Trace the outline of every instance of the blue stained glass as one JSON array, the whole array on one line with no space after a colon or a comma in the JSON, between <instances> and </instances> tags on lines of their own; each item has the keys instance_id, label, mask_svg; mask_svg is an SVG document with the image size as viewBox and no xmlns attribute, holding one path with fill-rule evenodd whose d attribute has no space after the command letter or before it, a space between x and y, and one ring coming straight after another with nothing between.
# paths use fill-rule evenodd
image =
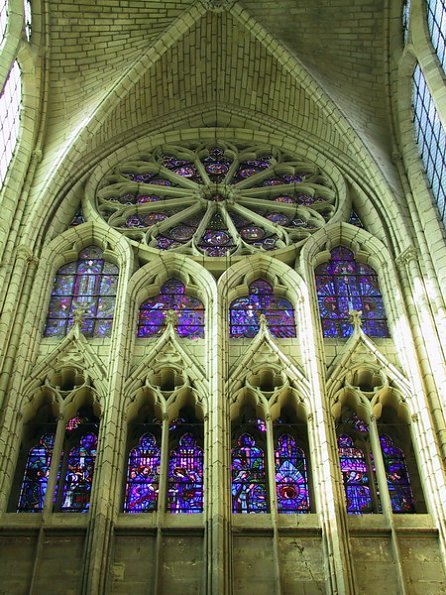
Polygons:
<instances>
[{"instance_id":1,"label":"blue stained glass","mask_svg":"<svg viewBox=\"0 0 446 595\"><path fill-rule=\"evenodd\" d=\"M104 261L102 251L93 245L81 251L78 261L62 266L58 271L55 277L45 329L44 336L61 337L65 336L72 325L74 312L80 307L85 311L81 328L86 337L108 337L111 333L118 277L118 268L114 265Z\"/></svg>"},{"instance_id":2,"label":"blue stained glass","mask_svg":"<svg viewBox=\"0 0 446 595\"><path fill-rule=\"evenodd\" d=\"M161 335L165 328L165 315L168 310L178 311L177 331L180 337L195 338L202 338L204 335L204 307L200 300L186 294L184 284L177 279L169 279L161 288L160 294L146 301L140 306L137 335L139 337L144 337L157 336Z\"/></svg>"},{"instance_id":3,"label":"blue stained glass","mask_svg":"<svg viewBox=\"0 0 446 595\"><path fill-rule=\"evenodd\" d=\"M268 511L265 462L264 451L257 446L255 438L248 433L244 433L238 438L236 447L231 450L232 494L232 509L233 513L260 513Z\"/></svg>"},{"instance_id":4,"label":"blue stained glass","mask_svg":"<svg viewBox=\"0 0 446 595\"><path fill-rule=\"evenodd\" d=\"M367 465L365 455L362 449L356 447L352 438L348 435L344 434L338 437L338 448L340 464L343 480L347 505L347 512L350 514L360 514L373 512L373 504Z\"/></svg>"},{"instance_id":5,"label":"blue stained glass","mask_svg":"<svg viewBox=\"0 0 446 595\"><path fill-rule=\"evenodd\" d=\"M209 148L209 155L203 158L202 161L207 174L211 182L218 183L224 180L229 171L232 160L226 156L221 148L217 147Z\"/></svg>"},{"instance_id":6,"label":"blue stained glass","mask_svg":"<svg viewBox=\"0 0 446 595\"><path fill-rule=\"evenodd\" d=\"M66 470L63 475L64 479L62 489L62 501L59 510L65 512L87 512L89 508L90 502L91 489L93 478L96 455L97 441L97 436L93 433L80 434L76 441L76 445L69 450L66 460Z\"/></svg>"},{"instance_id":7,"label":"blue stained glass","mask_svg":"<svg viewBox=\"0 0 446 595\"><path fill-rule=\"evenodd\" d=\"M308 483L306 457L304 451L298 447L294 438L288 434L283 434L278 438L275 451L276 489L278 511L281 513L306 513L310 512L310 507Z\"/></svg>"},{"instance_id":8,"label":"blue stained glass","mask_svg":"<svg viewBox=\"0 0 446 595\"><path fill-rule=\"evenodd\" d=\"M200 513L203 509L203 473L204 459L203 450L197 445L197 441L191 433L185 433L179 440L178 447L170 452L169 459L168 490L167 499L168 497L167 510L173 513Z\"/></svg>"},{"instance_id":9,"label":"blue stained glass","mask_svg":"<svg viewBox=\"0 0 446 595\"><path fill-rule=\"evenodd\" d=\"M249 296L239 298L233 301L230 308L230 336L233 338L239 338L244 337L251 338L255 336L259 330L259 325L258 318L261 313L266 316L268 327L272 335L279 338L296 336L296 332L294 316L294 311L290 302L283 298L276 298L273 292L272 286L265 280L259 279L249 285Z\"/></svg>"},{"instance_id":10,"label":"blue stained glass","mask_svg":"<svg viewBox=\"0 0 446 595\"><path fill-rule=\"evenodd\" d=\"M336 337L345 338L351 335L353 328L349 320L349 310L362 310L362 328L370 337L389 337L383 302L379 287L377 274L370 266L356 262L352 252L345 247L339 246L331 252L332 257L329 262L318 266L315 270L316 285L323 332L323 337Z\"/></svg>"},{"instance_id":11,"label":"blue stained glass","mask_svg":"<svg viewBox=\"0 0 446 595\"><path fill-rule=\"evenodd\" d=\"M160 456L160 449L154 435L150 433L146 433L140 439L138 445L131 450L129 454L124 512L134 513L155 511L157 507L159 484Z\"/></svg>"},{"instance_id":12,"label":"blue stained glass","mask_svg":"<svg viewBox=\"0 0 446 595\"><path fill-rule=\"evenodd\" d=\"M37 444L31 448L29 452L22 484L17 512L38 512L43 509L51 463L55 433L47 433L41 436Z\"/></svg>"},{"instance_id":13,"label":"blue stained glass","mask_svg":"<svg viewBox=\"0 0 446 595\"><path fill-rule=\"evenodd\" d=\"M380 440L385 468L388 488L391 501L392 509L394 513L415 513L414 499L410 483L408 471L406 466L404 452L394 445L392 438L387 435L381 435Z\"/></svg>"}]
</instances>

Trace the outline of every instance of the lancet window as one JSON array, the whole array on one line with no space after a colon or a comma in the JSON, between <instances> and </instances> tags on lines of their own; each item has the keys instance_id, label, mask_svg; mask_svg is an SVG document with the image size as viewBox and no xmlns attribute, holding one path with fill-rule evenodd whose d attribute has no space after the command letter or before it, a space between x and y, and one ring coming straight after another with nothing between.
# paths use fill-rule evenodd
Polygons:
<instances>
[{"instance_id":1,"label":"lancet window","mask_svg":"<svg viewBox=\"0 0 446 595\"><path fill-rule=\"evenodd\" d=\"M202 338L204 335L204 319L205 313L203 304L198 298L188 295L184 284L179 279L173 278L167 281L162 285L160 293L156 296L147 300L140 306L137 333L137 337L153 337L161 335L166 327L166 313L171 310L177 313L176 329L180 337L193 338Z\"/></svg>"},{"instance_id":2,"label":"lancet window","mask_svg":"<svg viewBox=\"0 0 446 595\"><path fill-rule=\"evenodd\" d=\"M442 68L446 75L446 5L445 0L426 0L427 12L427 19L429 32L432 45Z\"/></svg>"},{"instance_id":3,"label":"lancet window","mask_svg":"<svg viewBox=\"0 0 446 595\"><path fill-rule=\"evenodd\" d=\"M276 297L270 283L263 279L258 279L249 285L249 295L232 301L230 308L230 338L253 338L259 330L259 318L261 314L265 315L269 331L275 338L296 337L296 328L293 308L290 302L284 298Z\"/></svg>"},{"instance_id":4,"label":"lancet window","mask_svg":"<svg viewBox=\"0 0 446 595\"><path fill-rule=\"evenodd\" d=\"M163 426L160 420L145 411L142 423L135 423L130 426L131 444L127 461L127 473L123 511L130 513L147 513L157 511L159 506L164 506L169 513L193 514L203 512L204 489L203 485L204 475L203 427L190 408L186 407L180 411L180 417L173 420L164 429L168 434L168 452L167 461L161 451ZM165 494L165 503L160 502L159 493Z\"/></svg>"},{"instance_id":5,"label":"lancet window","mask_svg":"<svg viewBox=\"0 0 446 595\"><path fill-rule=\"evenodd\" d=\"M296 423L295 417L286 412L269 427L273 434L274 452L269 453L267 447L267 424L257 417L247 408L234 425L231 455L231 475L232 509L233 513L266 513L271 509L271 499L269 478L269 471L274 474L275 500L278 513L306 513L311 512L306 436L306 427L300 423Z\"/></svg>"},{"instance_id":6,"label":"lancet window","mask_svg":"<svg viewBox=\"0 0 446 595\"><path fill-rule=\"evenodd\" d=\"M77 261L71 262L61 267L57 272L54 281L44 335L48 337L62 337L66 335L73 323L73 319L76 312L80 312L82 317L81 330L86 337L109 337L111 334L115 304L118 278L118 266L104 260L102 250L95 246L90 246L82 250Z\"/></svg>"},{"instance_id":7,"label":"lancet window","mask_svg":"<svg viewBox=\"0 0 446 595\"><path fill-rule=\"evenodd\" d=\"M370 266L356 261L352 252L342 245L332 250L330 262L319 265L315 270L316 284L323 334L327 338L345 338L351 335L353 328L350 320L349 311L354 310L362 311L362 327L366 334L372 337L388 337L389 335L383 301L376 272Z\"/></svg>"},{"instance_id":8,"label":"lancet window","mask_svg":"<svg viewBox=\"0 0 446 595\"><path fill-rule=\"evenodd\" d=\"M18 138L20 125L20 116L22 96L21 87L21 72L18 62L14 61L10 69L1 91L0 96L0 190L6 177L9 165L13 157Z\"/></svg>"},{"instance_id":9,"label":"lancet window","mask_svg":"<svg viewBox=\"0 0 446 595\"><path fill-rule=\"evenodd\" d=\"M10 509L19 512L41 512L45 506L59 512L87 512L89 508L97 448L99 421L89 410L81 410L64 425L58 424L47 407L43 407L34 422L26 429L19 462L10 501ZM58 439L60 433L64 434L62 440ZM48 494L50 484L54 486ZM63 442L62 447L56 445Z\"/></svg>"}]
</instances>

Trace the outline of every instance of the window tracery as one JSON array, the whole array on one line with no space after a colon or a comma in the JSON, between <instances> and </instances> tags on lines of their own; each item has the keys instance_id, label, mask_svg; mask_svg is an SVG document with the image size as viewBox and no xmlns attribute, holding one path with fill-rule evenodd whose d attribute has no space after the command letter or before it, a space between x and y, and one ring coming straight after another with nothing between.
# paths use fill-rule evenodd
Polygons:
<instances>
[{"instance_id":1,"label":"window tracery","mask_svg":"<svg viewBox=\"0 0 446 595\"><path fill-rule=\"evenodd\" d=\"M82 250L77 261L66 264L57 271L54 282L44 334L45 337L62 337L66 335L73 323L74 314L78 309L83 311L81 329L86 337L109 337L111 334L118 278L118 266L104 260L102 251L97 246L90 246Z\"/></svg>"},{"instance_id":2,"label":"window tracery","mask_svg":"<svg viewBox=\"0 0 446 595\"><path fill-rule=\"evenodd\" d=\"M166 327L166 313L170 310L177 312L178 316L176 324L176 329L180 337L195 338L200 338L204 337L204 307L200 300L187 294L185 286L179 279L171 278L162 285L160 293L156 296L147 300L140 305L138 322L137 337L147 337L160 336Z\"/></svg>"},{"instance_id":3,"label":"window tracery","mask_svg":"<svg viewBox=\"0 0 446 595\"><path fill-rule=\"evenodd\" d=\"M258 279L249 285L249 296L238 298L231 303L230 310L230 334L231 338L253 338L258 332L260 327L259 322L259 317L262 313L266 317L268 328L272 335L277 338L292 337L296 337L296 331L294 315L294 310L290 302L284 298L275 297L271 284L263 279Z\"/></svg>"},{"instance_id":4,"label":"window tracery","mask_svg":"<svg viewBox=\"0 0 446 595\"><path fill-rule=\"evenodd\" d=\"M315 272L316 284L323 334L327 338L336 337L345 338L351 335L353 329L350 319L349 312L353 310L362 311L362 327L365 333L372 337L389 337L383 301L376 272L368 265L357 262L352 252L343 246L340 246L331 251L331 260L316 267Z\"/></svg>"},{"instance_id":5,"label":"window tracery","mask_svg":"<svg viewBox=\"0 0 446 595\"><path fill-rule=\"evenodd\" d=\"M103 179L97 192L96 207L103 218L113 227L129 237L161 250L171 250L214 257L274 250L285 247L304 238L324 225L334 213L338 204L338 197L332 181L314 164L273 147L245 146L220 141L213 144L194 144L157 147L147 154L136 155L117 167Z\"/></svg>"}]
</instances>

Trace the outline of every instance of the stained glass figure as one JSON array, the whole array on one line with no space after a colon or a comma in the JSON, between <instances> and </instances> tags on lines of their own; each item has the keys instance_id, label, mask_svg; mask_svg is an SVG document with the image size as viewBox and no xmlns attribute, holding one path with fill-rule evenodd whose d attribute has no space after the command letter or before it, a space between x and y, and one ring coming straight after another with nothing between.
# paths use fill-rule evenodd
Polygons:
<instances>
[{"instance_id":1,"label":"stained glass figure","mask_svg":"<svg viewBox=\"0 0 446 595\"><path fill-rule=\"evenodd\" d=\"M235 448L231 450L232 496L232 509L233 513L260 513L268 511L265 461L264 451L257 444L254 436L248 433L244 433L239 436Z\"/></svg>"},{"instance_id":2,"label":"stained glass figure","mask_svg":"<svg viewBox=\"0 0 446 595\"><path fill-rule=\"evenodd\" d=\"M127 476L126 492L124 506L124 512L135 513L156 511L157 507L159 484L160 458L160 448L154 435L150 433L145 433L140 439L138 445L133 448L129 454Z\"/></svg>"},{"instance_id":3,"label":"stained glass figure","mask_svg":"<svg viewBox=\"0 0 446 595\"><path fill-rule=\"evenodd\" d=\"M74 313L78 310L84 311L81 329L86 337L109 337L111 333L116 296L116 291L118 279L118 269L114 264L104 261L102 251L94 246L90 246L81 252L77 261L66 264L59 269L55 277L44 334L47 337L64 337L72 326Z\"/></svg>"},{"instance_id":4,"label":"stained glass figure","mask_svg":"<svg viewBox=\"0 0 446 595\"><path fill-rule=\"evenodd\" d=\"M310 512L310 506L306 457L303 450L297 446L295 439L289 434L282 434L278 439L276 444L275 455L276 484L277 504L279 513L306 513Z\"/></svg>"},{"instance_id":5,"label":"stained glass figure","mask_svg":"<svg viewBox=\"0 0 446 595\"><path fill-rule=\"evenodd\" d=\"M204 459L203 450L197 444L197 442L192 433L186 432L181 437L178 443L178 447L170 452L169 459L168 486L168 496L167 511L174 513L201 513L203 510L203 471Z\"/></svg>"},{"instance_id":6,"label":"stained glass figure","mask_svg":"<svg viewBox=\"0 0 446 595\"><path fill-rule=\"evenodd\" d=\"M51 463L55 436L53 432L42 434L37 444L30 449L27 460L20 493L19 503L17 508L17 512L38 512L43 509Z\"/></svg>"},{"instance_id":7,"label":"stained glass figure","mask_svg":"<svg viewBox=\"0 0 446 595\"><path fill-rule=\"evenodd\" d=\"M332 181L313 163L275 148L237 146L231 143L219 141L210 145L192 142L174 146L158 146L148 153L133 156L107 174L99 185L96 200L96 208L109 225L129 237L159 250L172 250L187 254L217 257L275 250L288 247L325 225L338 208L338 198Z\"/></svg>"},{"instance_id":8,"label":"stained glass figure","mask_svg":"<svg viewBox=\"0 0 446 595\"><path fill-rule=\"evenodd\" d=\"M196 338L202 338L204 335L204 307L200 300L186 294L186 290L184 284L177 279L173 278L167 281L162 285L160 293L156 296L146 301L140 306L137 335L139 337L147 337L160 336L166 327L165 320L165 315L168 310L173 310L178 312L177 330L179 337Z\"/></svg>"},{"instance_id":9,"label":"stained glass figure","mask_svg":"<svg viewBox=\"0 0 446 595\"><path fill-rule=\"evenodd\" d=\"M414 499L410 483L409 475L406 464L404 452L399 448L394 445L394 440L387 434L380 436L381 447L386 473L387 482L393 513L415 513L415 507Z\"/></svg>"},{"instance_id":10,"label":"stained glass figure","mask_svg":"<svg viewBox=\"0 0 446 595\"><path fill-rule=\"evenodd\" d=\"M349 310L355 310L362 311L362 327L365 333L372 337L389 337L383 301L376 272L369 266L356 261L352 252L343 246L339 246L331 252L331 260L318 266L315 271L316 285L323 332L323 336L327 338L336 337L345 338L351 335L353 328L349 318Z\"/></svg>"},{"instance_id":11,"label":"stained glass figure","mask_svg":"<svg viewBox=\"0 0 446 595\"><path fill-rule=\"evenodd\" d=\"M287 337L296 337L296 332L294 316L294 311L291 304L286 299L276 297L273 292L272 286L266 281L262 279L258 279L249 285L249 296L239 298L233 301L230 307L230 336L233 338L239 338L243 337L252 338L259 332L259 315L263 313L266 317L269 330L274 337L282 338Z\"/></svg>"},{"instance_id":12,"label":"stained glass figure","mask_svg":"<svg viewBox=\"0 0 446 595\"><path fill-rule=\"evenodd\" d=\"M344 434L338 437L338 448L340 464L343 480L347 505L347 512L350 514L360 514L373 512L373 503L369 475L365 453L361 448L356 447L353 438L348 435Z\"/></svg>"}]
</instances>

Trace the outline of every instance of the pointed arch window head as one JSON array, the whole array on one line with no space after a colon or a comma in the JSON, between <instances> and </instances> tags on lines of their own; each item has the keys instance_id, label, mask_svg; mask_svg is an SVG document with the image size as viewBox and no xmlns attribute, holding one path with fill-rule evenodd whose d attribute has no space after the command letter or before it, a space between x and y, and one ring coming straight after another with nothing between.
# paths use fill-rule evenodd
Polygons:
<instances>
[{"instance_id":1,"label":"pointed arch window head","mask_svg":"<svg viewBox=\"0 0 446 595\"><path fill-rule=\"evenodd\" d=\"M296 337L296 331L294 313L293 307L289 301L283 298L279 298L275 296L271 285L265 279L258 279L249 285L249 296L238 298L231 303L230 310L230 334L231 338L252 338L259 332L259 318L260 314L264 314L267 321L268 328L272 335L277 338Z\"/></svg>"},{"instance_id":2,"label":"pointed arch window head","mask_svg":"<svg viewBox=\"0 0 446 595\"><path fill-rule=\"evenodd\" d=\"M404 452L394 444L393 440L389 435L385 434L380 436L381 447L386 473L387 482L391 503L393 513L411 513L415 512L414 499L410 483L409 475L406 464Z\"/></svg>"},{"instance_id":3,"label":"pointed arch window head","mask_svg":"<svg viewBox=\"0 0 446 595\"><path fill-rule=\"evenodd\" d=\"M173 278L167 281L162 285L160 293L156 296L147 300L140 306L137 333L137 337L151 337L160 336L166 328L165 315L170 310L175 310L178 314L176 326L179 337L196 338L204 338L204 307L201 301L197 298L187 295L185 286L179 279Z\"/></svg>"},{"instance_id":4,"label":"pointed arch window head","mask_svg":"<svg viewBox=\"0 0 446 595\"><path fill-rule=\"evenodd\" d=\"M62 337L66 335L72 326L75 312L81 310L83 314L81 329L86 337L109 337L111 334L118 278L118 270L117 266L104 260L102 250L95 246L90 246L81 252L77 261L66 264L59 269L55 277L44 334L47 337Z\"/></svg>"},{"instance_id":5,"label":"pointed arch window head","mask_svg":"<svg viewBox=\"0 0 446 595\"><path fill-rule=\"evenodd\" d=\"M203 510L203 477L204 457L203 450L198 444L196 439L193 434L189 432L185 432L178 440L178 446L170 452L169 459L167 506L168 511L174 513L201 513Z\"/></svg>"},{"instance_id":6,"label":"pointed arch window head","mask_svg":"<svg viewBox=\"0 0 446 595\"><path fill-rule=\"evenodd\" d=\"M265 454L263 449L259 447L255 438L252 434L244 433L239 436L231 453L232 459L232 509L233 513L262 513L268 511L265 458Z\"/></svg>"},{"instance_id":7,"label":"pointed arch window head","mask_svg":"<svg viewBox=\"0 0 446 595\"><path fill-rule=\"evenodd\" d=\"M432 45L442 68L446 75L446 4L445 0L427 0L426 4L427 8L427 19L429 32Z\"/></svg>"},{"instance_id":8,"label":"pointed arch window head","mask_svg":"<svg viewBox=\"0 0 446 595\"><path fill-rule=\"evenodd\" d=\"M161 451L157 439L153 433L145 433L141 437L137 445L130 451L128 459L126 493L124 508L124 512L135 513L156 511L157 507L159 487L159 474L161 462Z\"/></svg>"},{"instance_id":9,"label":"pointed arch window head","mask_svg":"<svg viewBox=\"0 0 446 595\"><path fill-rule=\"evenodd\" d=\"M369 266L356 261L352 252L343 246L340 246L331 251L331 260L316 267L315 272L316 285L323 333L324 338L346 338L352 334L353 329L350 319L349 311L357 310L362 312L362 327L365 333L372 337L389 337L389 335L383 301L376 272Z\"/></svg>"},{"instance_id":10,"label":"pointed arch window head","mask_svg":"<svg viewBox=\"0 0 446 595\"><path fill-rule=\"evenodd\" d=\"M308 479L307 464L305 453L302 448L298 447L295 439L289 434L282 434L276 441L275 455L276 489L278 513L306 513L310 512L310 505Z\"/></svg>"},{"instance_id":11,"label":"pointed arch window head","mask_svg":"<svg viewBox=\"0 0 446 595\"><path fill-rule=\"evenodd\" d=\"M0 94L0 190L5 180L6 175L15 150L18 138L20 125L20 117L22 97L21 84L21 72L17 60L12 65Z\"/></svg>"}]
</instances>

